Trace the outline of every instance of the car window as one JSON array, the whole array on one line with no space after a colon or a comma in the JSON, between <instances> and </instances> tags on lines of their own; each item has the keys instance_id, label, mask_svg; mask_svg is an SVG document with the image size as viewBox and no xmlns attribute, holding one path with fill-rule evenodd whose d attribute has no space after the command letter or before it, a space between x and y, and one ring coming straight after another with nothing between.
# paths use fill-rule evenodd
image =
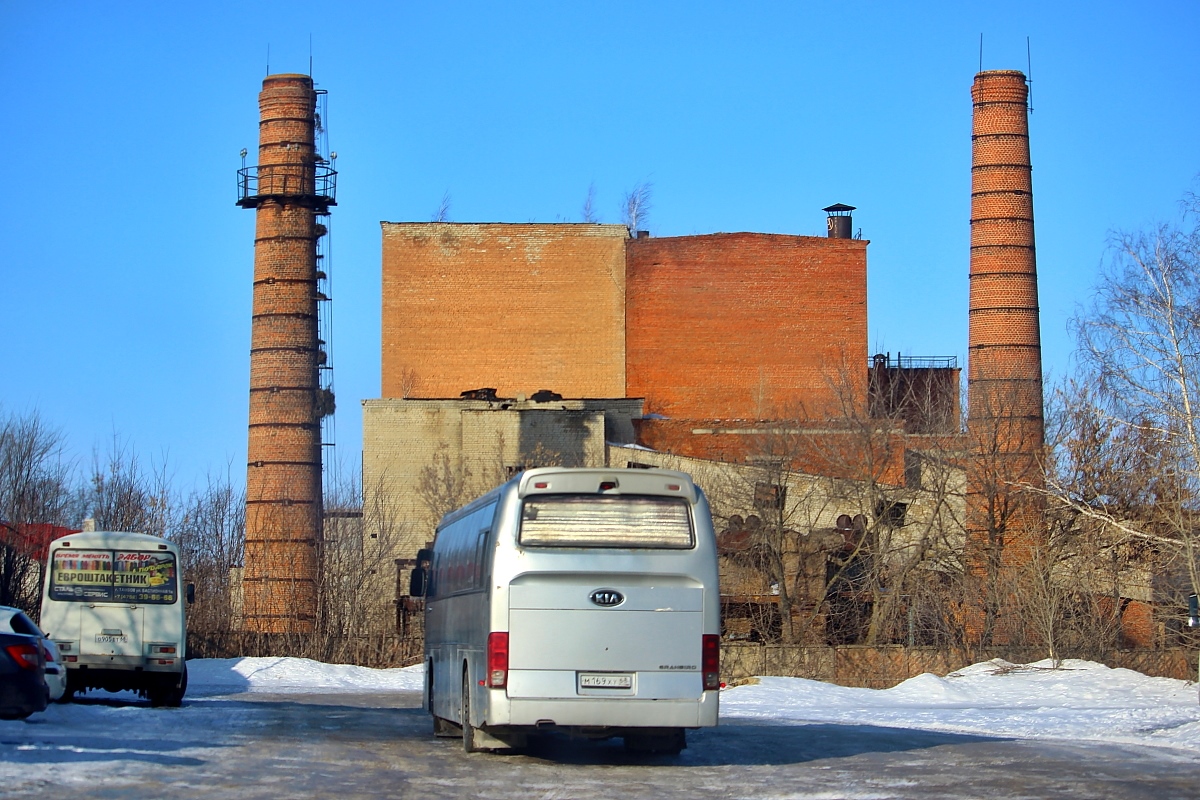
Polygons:
<instances>
[{"instance_id":1,"label":"car window","mask_svg":"<svg viewBox=\"0 0 1200 800\"><path fill-rule=\"evenodd\" d=\"M0 613L0 632L9 632L19 634L40 636L44 635L35 623L26 615L17 608L4 608Z\"/></svg>"}]
</instances>

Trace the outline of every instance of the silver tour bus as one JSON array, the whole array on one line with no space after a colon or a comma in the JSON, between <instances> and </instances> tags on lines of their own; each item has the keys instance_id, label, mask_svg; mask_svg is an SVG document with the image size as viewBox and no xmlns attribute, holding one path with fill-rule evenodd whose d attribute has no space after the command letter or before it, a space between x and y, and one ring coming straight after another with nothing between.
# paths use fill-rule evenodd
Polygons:
<instances>
[{"instance_id":1,"label":"silver tour bus","mask_svg":"<svg viewBox=\"0 0 1200 800\"><path fill-rule=\"evenodd\" d=\"M685 473L656 469L542 468L525 471L498 488L441 519L432 550L421 550L410 593L425 597L425 708L432 715L435 736L460 737L467 752L524 746L530 734L555 731L596 739L620 736L630 751L677 753L685 746L685 730L717 725L719 694L719 600L717 554L710 509L703 493Z\"/></svg>"}]
</instances>

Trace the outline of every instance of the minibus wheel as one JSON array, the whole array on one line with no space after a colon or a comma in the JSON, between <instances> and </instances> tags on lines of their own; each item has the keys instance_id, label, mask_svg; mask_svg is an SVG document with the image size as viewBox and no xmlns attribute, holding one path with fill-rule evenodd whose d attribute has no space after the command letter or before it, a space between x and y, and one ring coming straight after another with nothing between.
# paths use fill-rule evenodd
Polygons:
<instances>
[{"instance_id":1,"label":"minibus wheel","mask_svg":"<svg viewBox=\"0 0 1200 800\"><path fill-rule=\"evenodd\" d=\"M188 680L186 663L185 662L177 686L161 686L150 689L148 693L151 707L180 707L187 687Z\"/></svg>"}]
</instances>

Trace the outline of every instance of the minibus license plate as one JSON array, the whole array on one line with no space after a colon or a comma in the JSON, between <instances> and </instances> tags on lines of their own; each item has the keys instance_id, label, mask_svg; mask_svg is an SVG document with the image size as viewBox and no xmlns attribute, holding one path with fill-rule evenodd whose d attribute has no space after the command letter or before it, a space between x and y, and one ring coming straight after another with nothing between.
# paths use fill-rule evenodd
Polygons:
<instances>
[{"instance_id":1,"label":"minibus license plate","mask_svg":"<svg viewBox=\"0 0 1200 800\"><path fill-rule=\"evenodd\" d=\"M579 674L579 688L624 689L632 689L632 675L628 674Z\"/></svg>"}]
</instances>

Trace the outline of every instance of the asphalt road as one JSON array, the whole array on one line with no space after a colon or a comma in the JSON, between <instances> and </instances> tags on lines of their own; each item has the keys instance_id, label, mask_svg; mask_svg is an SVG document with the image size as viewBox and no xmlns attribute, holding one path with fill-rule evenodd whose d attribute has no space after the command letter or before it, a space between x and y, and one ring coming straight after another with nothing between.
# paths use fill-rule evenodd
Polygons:
<instances>
[{"instance_id":1,"label":"asphalt road","mask_svg":"<svg viewBox=\"0 0 1200 800\"><path fill-rule=\"evenodd\" d=\"M388 695L245 694L187 699L181 709L150 709L143 704L84 698L80 703L54 707L24 723L0 722L0 796L11 798L334 798L508 798L625 800L629 798L981 798L1200 799L1200 757L1159 748L1045 742L930 733L900 729L818 723L778 725L726 717L718 729L689 734L689 747L678 757L637 757L626 754L619 740L596 743L549 737L520 755L464 754L458 740L434 739L417 694Z\"/></svg>"}]
</instances>

